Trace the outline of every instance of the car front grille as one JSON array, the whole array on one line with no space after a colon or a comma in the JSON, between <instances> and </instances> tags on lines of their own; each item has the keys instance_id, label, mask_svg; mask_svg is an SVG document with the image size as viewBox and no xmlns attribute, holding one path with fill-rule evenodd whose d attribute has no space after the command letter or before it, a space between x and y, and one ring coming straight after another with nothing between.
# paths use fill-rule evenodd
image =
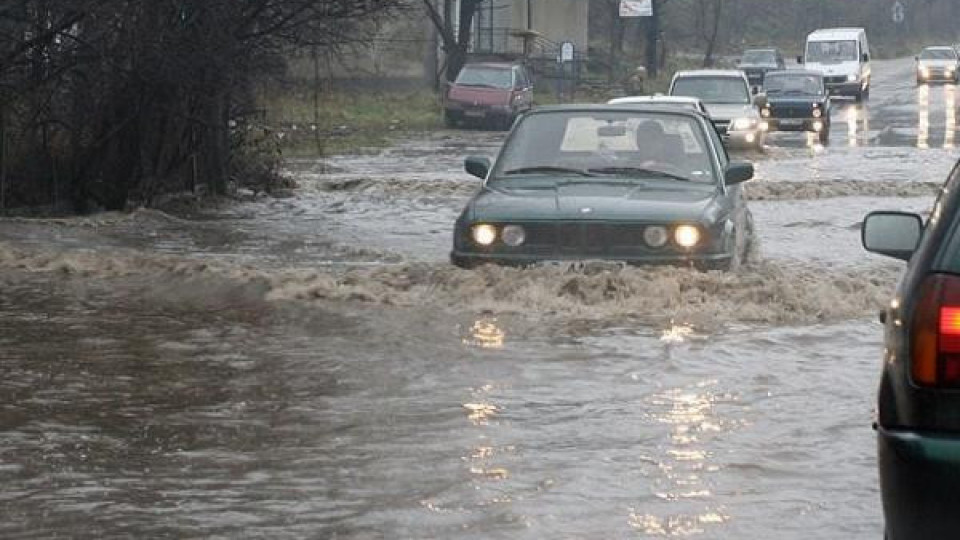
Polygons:
<instances>
[{"instance_id":1,"label":"car front grille","mask_svg":"<svg viewBox=\"0 0 960 540\"><path fill-rule=\"evenodd\" d=\"M642 235L648 224L628 223L624 224L588 221L567 221L554 223L531 222L525 223L515 223L524 227L526 231L526 241L522 246L515 248L500 247L503 252L523 253L540 256L579 257L588 258L592 256L632 256L648 254L668 254L675 251L670 245L660 248L652 248L646 245Z\"/></svg>"},{"instance_id":2,"label":"car front grille","mask_svg":"<svg viewBox=\"0 0 960 540\"><path fill-rule=\"evenodd\" d=\"M829 76L824 78L824 81L828 84L841 84L847 82L847 76Z\"/></svg>"},{"instance_id":3,"label":"car front grille","mask_svg":"<svg viewBox=\"0 0 960 540\"><path fill-rule=\"evenodd\" d=\"M775 119L780 119L785 118L789 119L800 118L812 118L812 106L808 105L798 106L781 106L771 105L771 117Z\"/></svg>"}]
</instances>

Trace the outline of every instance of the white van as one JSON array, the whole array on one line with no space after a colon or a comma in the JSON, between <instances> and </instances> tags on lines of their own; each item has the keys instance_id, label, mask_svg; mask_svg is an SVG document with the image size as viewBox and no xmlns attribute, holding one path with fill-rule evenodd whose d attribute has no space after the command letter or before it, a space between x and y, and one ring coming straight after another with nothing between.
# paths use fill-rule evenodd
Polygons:
<instances>
[{"instance_id":1,"label":"white van","mask_svg":"<svg viewBox=\"0 0 960 540\"><path fill-rule=\"evenodd\" d=\"M804 57L798 58L798 62L805 64L807 69L822 72L826 85L831 94L852 96L858 101L869 97L871 73L870 60L870 52L865 30L861 28L818 29L807 36Z\"/></svg>"}]
</instances>

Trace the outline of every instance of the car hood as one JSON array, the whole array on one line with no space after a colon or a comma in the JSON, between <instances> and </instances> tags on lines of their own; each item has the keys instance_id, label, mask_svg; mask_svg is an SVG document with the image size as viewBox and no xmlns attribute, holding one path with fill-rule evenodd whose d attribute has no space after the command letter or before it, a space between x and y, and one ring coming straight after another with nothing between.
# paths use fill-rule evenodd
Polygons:
<instances>
[{"instance_id":1,"label":"car hood","mask_svg":"<svg viewBox=\"0 0 960 540\"><path fill-rule=\"evenodd\" d=\"M487 185L471 202L471 214L473 221L490 221L589 220L662 222L660 223L691 222L706 223L716 219L720 209L719 201L720 193L709 186L695 187L680 183L676 188L665 187L661 181L633 181L557 183L553 185L539 185L528 188L514 185L503 187Z\"/></svg>"},{"instance_id":2,"label":"car hood","mask_svg":"<svg viewBox=\"0 0 960 540\"><path fill-rule=\"evenodd\" d=\"M823 63L811 62L806 64L806 69L822 73L825 77L840 76L846 76L852 74L859 74L860 70L860 64L856 61L845 61L847 62L827 63Z\"/></svg>"},{"instance_id":3,"label":"car hood","mask_svg":"<svg viewBox=\"0 0 960 540\"><path fill-rule=\"evenodd\" d=\"M488 106L509 105L511 97L511 90L484 87L462 86L454 84L449 88L448 95L449 100L470 104L476 106Z\"/></svg>"},{"instance_id":4,"label":"car hood","mask_svg":"<svg viewBox=\"0 0 960 540\"><path fill-rule=\"evenodd\" d=\"M715 120L726 121L744 117L751 118L757 116L757 111L753 105L737 104L719 104L705 103L706 108L711 118Z\"/></svg>"},{"instance_id":5,"label":"car hood","mask_svg":"<svg viewBox=\"0 0 960 540\"><path fill-rule=\"evenodd\" d=\"M767 102L772 106L781 106L802 105L816 103L823 103L828 98L825 96L792 94L785 95L767 94Z\"/></svg>"},{"instance_id":6,"label":"car hood","mask_svg":"<svg viewBox=\"0 0 960 540\"><path fill-rule=\"evenodd\" d=\"M918 67L939 68L946 68L948 67L953 68L957 67L957 60L952 60L922 59L918 61Z\"/></svg>"}]
</instances>

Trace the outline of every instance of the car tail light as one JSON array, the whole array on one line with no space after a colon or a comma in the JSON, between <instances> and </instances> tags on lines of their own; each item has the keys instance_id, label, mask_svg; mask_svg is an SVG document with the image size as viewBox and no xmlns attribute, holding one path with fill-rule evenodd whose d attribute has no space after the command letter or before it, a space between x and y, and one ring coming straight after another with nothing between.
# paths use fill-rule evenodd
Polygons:
<instances>
[{"instance_id":1,"label":"car tail light","mask_svg":"<svg viewBox=\"0 0 960 540\"><path fill-rule=\"evenodd\" d=\"M911 370L913 381L918 385L934 387L960 387L960 277L940 274L935 274L926 279L920 290L920 299L917 304L912 329L912 363Z\"/></svg>"}]
</instances>

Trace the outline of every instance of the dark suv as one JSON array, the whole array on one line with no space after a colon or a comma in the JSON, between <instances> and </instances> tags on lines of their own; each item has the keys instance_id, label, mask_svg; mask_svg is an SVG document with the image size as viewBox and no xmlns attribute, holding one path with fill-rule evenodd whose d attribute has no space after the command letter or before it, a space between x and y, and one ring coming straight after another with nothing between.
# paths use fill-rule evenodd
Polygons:
<instances>
[{"instance_id":1,"label":"dark suv","mask_svg":"<svg viewBox=\"0 0 960 540\"><path fill-rule=\"evenodd\" d=\"M455 81L448 87L444 101L444 114L446 125L452 128L460 122L468 122L508 129L518 115L531 109L533 104L533 86L526 70L522 65L506 63L470 63L463 67Z\"/></svg>"},{"instance_id":2,"label":"dark suv","mask_svg":"<svg viewBox=\"0 0 960 540\"><path fill-rule=\"evenodd\" d=\"M786 65L782 55L777 49L753 49L745 51L740 59L737 63L737 67L744 72L747 76L751 86L755 88L764 86L765 73L772 71L780 71L786 69Z\"/></svg>"},{"instance_id":3,"label":"dark suv","mask_svg":"<svg viewBox=\"0 0 960 540\"><path fill-rule=\"evenodd\" d=\"M960 533L960 362L960 168L959 164L952 172L940 194L926 223L917 215L898 212L876 212L866 216L861 240L868 251L909 261L894 298L881 315L885 325L885 353L879 391L876 423L880 480L887 538L891 540L957 538Z\"/></svg>"}]
</instances>

